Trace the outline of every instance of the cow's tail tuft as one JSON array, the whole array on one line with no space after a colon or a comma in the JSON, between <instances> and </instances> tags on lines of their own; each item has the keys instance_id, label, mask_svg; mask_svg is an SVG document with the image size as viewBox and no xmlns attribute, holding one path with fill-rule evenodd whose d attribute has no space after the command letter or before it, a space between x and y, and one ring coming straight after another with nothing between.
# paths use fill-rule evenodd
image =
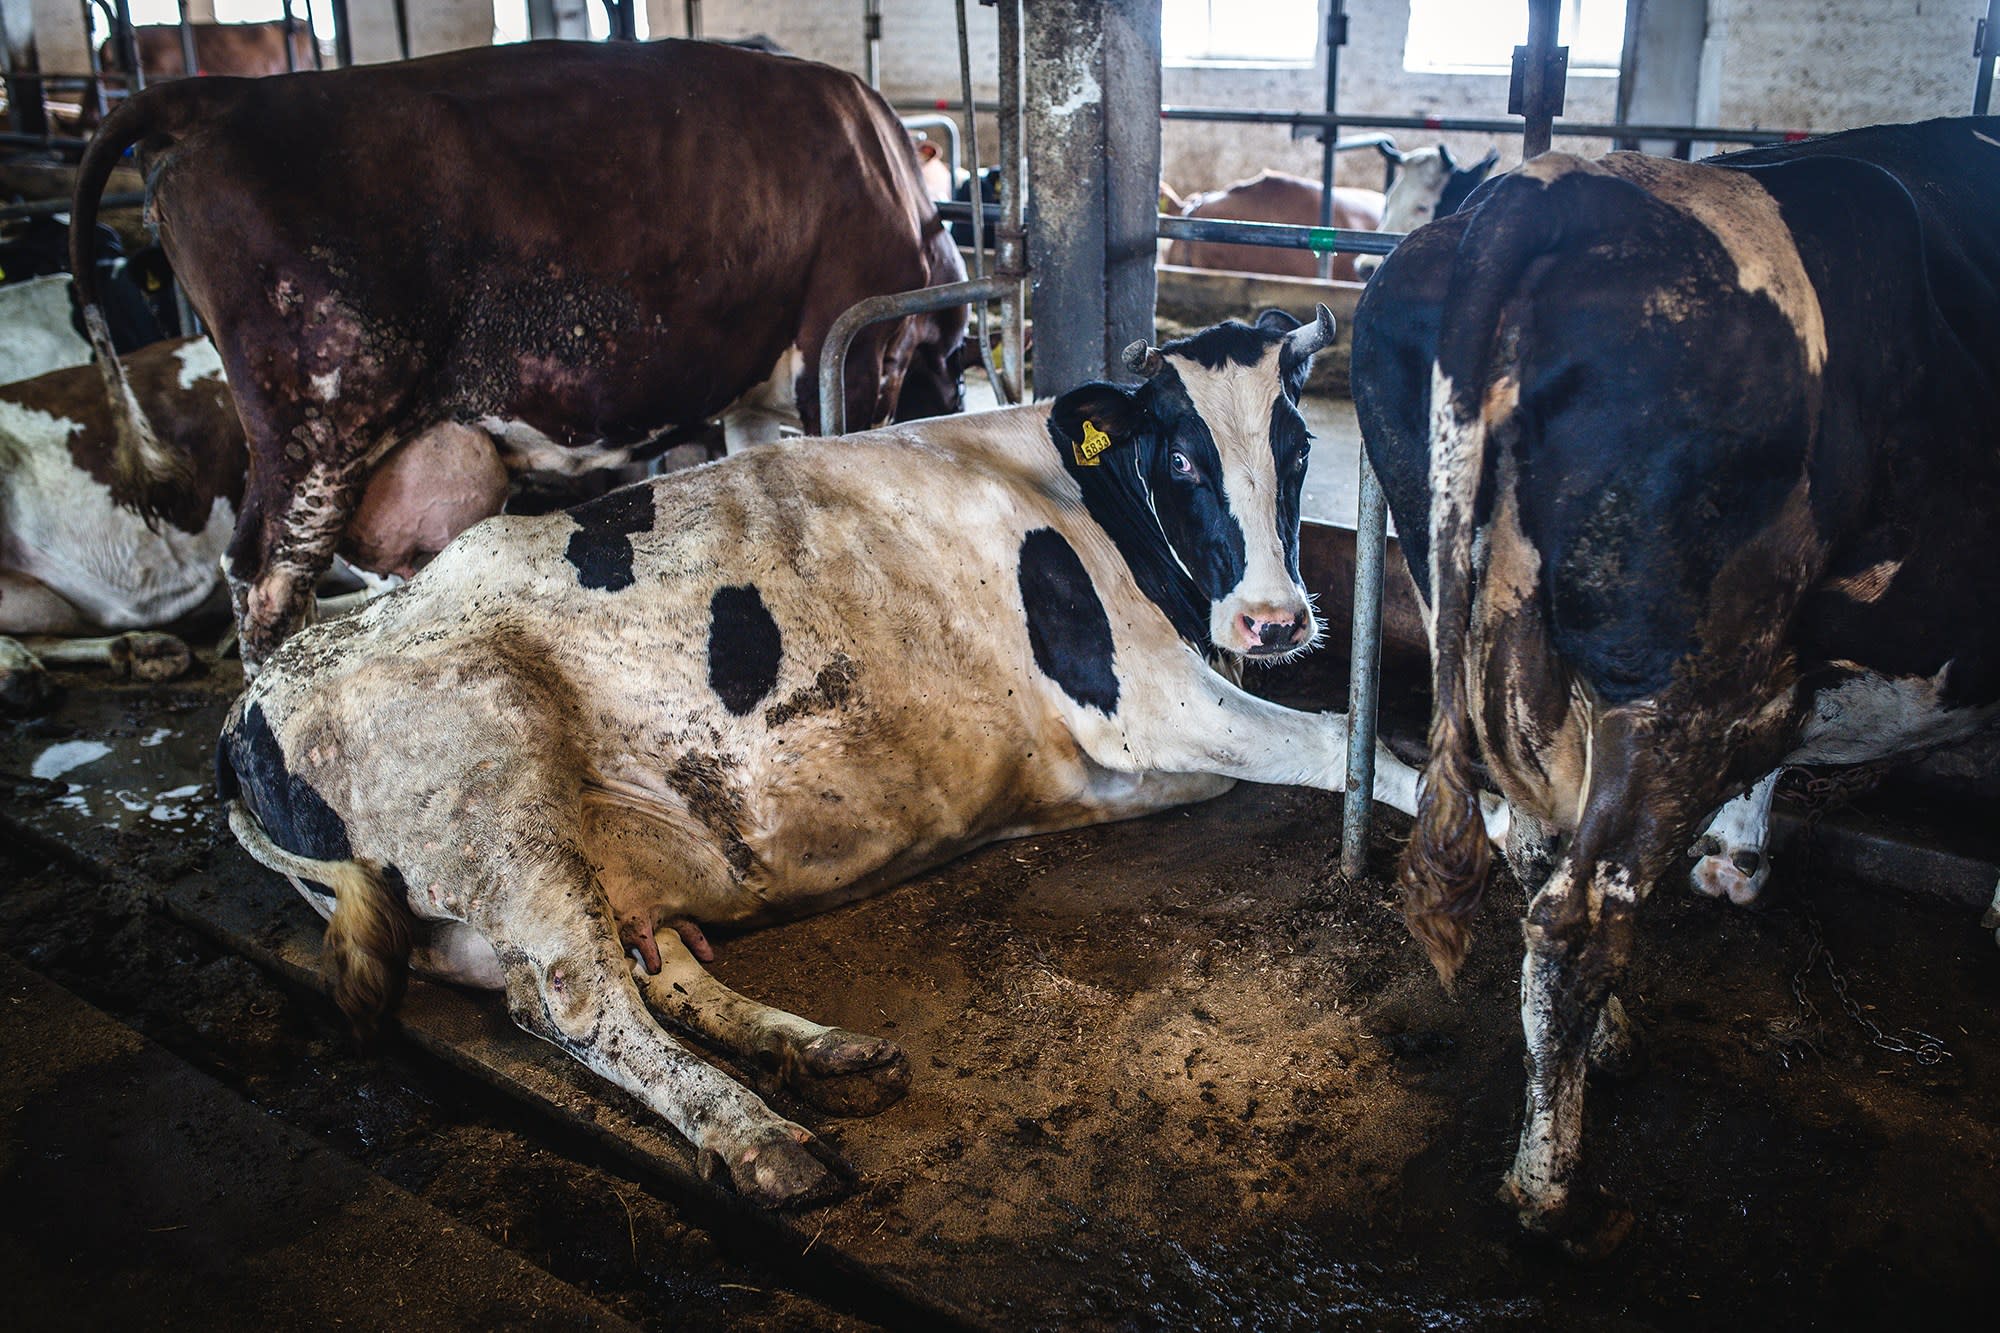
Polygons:
<instances>
[{"instance_id":1,"label":"cow's tail tuft","mask_svg":"<svg viewBox=\"0 0 2000 1333\"><path fill-rule=\"evenodd\" d=\"M1477 665L1470 657L1472 614L1479 582L1476 535L1491 505L1494 469L1493 428L1513 410L1511 357L1496 356L1502 314L1529 263L1555 243L1541 181L1515 176L1502 182L1461 236L1441 322L1431 390L1430 429L1430 583L1434 612L1432 624L1433 707L1415 829L1398 868L1407 927L1425 948L1442 982L1449 988L1471 945L1468 923L1479 905L1492 861L1476 777L1472 712Z\"/></svg>"},{"instance_id":2,"label":"cow's tail tuft","mask_svg":"<svg viewBox=\"0 0 2000 1333\"><path fill-rule=\"evenodd\" d=\"M381 869L363 860L322 861L298 856L278 846L240 800L230 802L229 823L240 844L259 863L290 878L322 884L332 891L336 902L325 932L323 958L331 981L334 1000L348 1020L356 1038L364 1046L372 1043L403 997L414 936L412 915L402 892Z\"/></svg>"},{"instance_id":3,"label":"cow's tail tuft","mask_svg":"<svg viewBox=\"0 0 2000 1333\"><path fill-rule=\"evenodd\" d=\"M71 213L70 256L74 291L103 382L114 427L113 488L116 497L142 514L150 525L158 523L164 498L184 491L192 480L191 462L181 451L166 447L140 405L116 353L96 290L95 234L100 198L111 173L128 148L142 142L152 149L173 143L216 99L227 96L238 80L185 79L148 89L123 101L102 124L81 159Z\"/></svg>"}]
</instances>

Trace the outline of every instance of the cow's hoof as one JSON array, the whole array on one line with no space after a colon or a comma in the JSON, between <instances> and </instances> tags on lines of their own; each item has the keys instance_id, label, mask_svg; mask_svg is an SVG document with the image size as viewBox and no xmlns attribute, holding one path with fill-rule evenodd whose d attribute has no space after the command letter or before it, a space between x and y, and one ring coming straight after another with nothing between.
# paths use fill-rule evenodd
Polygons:
<instances>
[{"instance_id":1,"label":"cow's hoof","mask_svg":"<svg viewBox=\"0 0 2000 1333\"><path fill-rule=\"evenodd\" d=\"M13 716L34 716L49 711L61 690L40 662L25 646L10 638L0 637L0 711Z\"/></svg>"},{"instance_id":2,"label":"cow's hoof","mask_svg":"<svg viewBox=\"0 0 2000 1333\"><path fill-rule=\"evenodd\" d=\"M1529 1240L1553 1246L1571 1258L1589 1263L1606 1258L1622 1244L1634 1224L1635 1215L1604 1200L1579 1199L1573 1206L1567 1191L1551 1197L1530 1198L1509 1175L1499 1191L1500 1199L1514 1208L1522 1231Z\"/></svg>"},{"instance_id":3,"label":"cow's hoof","mask_svg":"<svg viewBox=\"0 0 2000 1333\"><path fill-rule=\"evenodd\" d=\"M828 1114L849 1117L875 1115L901 1099L910 1087L911 1075L905 1053L893 1042L842 1029L831 1029L802 1047L784 1075L785 1086L811 1105Z\"/></svg>"},{"instance_id":4,"label":"cow's hoof","mask_svg":"<svg viewBox=\"0 0 2000 1333\"><path fill-rule=\"evenodd\" d=\"M174 680L186 674L192 665L193 657L188 645L177 637L159 632L137 631L118 636L110 642L111 669L118 678L150 683Z\"/></svg>"},{"instance_id":5,"label":"cow's hoof","mask_svg":"<svg viewBox=\"0 0 2000 1333\"><path fill-rule=\"evenodd\" d=\"M1725 898L1737 906L1747 908L1757 906L1770 879L1771 859L1767 853L1751 848L1727 848L1714 836L1705 836L1695 845L1697 860L1690 874L1690 886L1694 892L1703 896Z\"/></svg>"},{"instance_id":6,"label":"cow's hoof","mask_svg":"<svg viewBox=\"0 0 2000 1333\"><path fill-rule=\"evenodd\" d=\"M782 1133L733 1152L729 1157L711 1150L703 1155L703 1171L711 1180L726 1175L735 1192L748 1201L764 1208L805 1208L842 1196L848 1188L847 1176L813 1149L819 1145L808 1136L806 1143Z\"/></svg>"}]
</instances>

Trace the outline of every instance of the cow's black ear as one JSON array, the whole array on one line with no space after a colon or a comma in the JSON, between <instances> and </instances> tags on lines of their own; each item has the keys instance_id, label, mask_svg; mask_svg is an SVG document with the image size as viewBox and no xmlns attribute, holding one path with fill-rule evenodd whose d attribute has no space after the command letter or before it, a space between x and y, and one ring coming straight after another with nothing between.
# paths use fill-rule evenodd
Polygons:
<instances>
[{"instance_id":1,"label":"cow's black ear","mask_svg":"<svg viewBox=\"0 0 2000 1333\"><path fill-rule=\"evenodd\" d=\"M1260 312L1255 320L1255 327L1262 331L1280 334L1289 334L1300 326L1301 321L1282 309L1272 308Z\"/></svg>"},{"instance_id":2,"label":"cow's black ear","mask_svg":"<svg viewBox=\"0 0 2000 1333\"><path fill-rule=\"evenodd\" d=\"M1050 433L1065 455L1081 465L1092 465L1104 449L1127 442L1141 425L1144 414L1135 397L1136 390L1107 382L1090 382L1058 397L1053 406L1049 425Z\"/></svg>"}]
</instances>

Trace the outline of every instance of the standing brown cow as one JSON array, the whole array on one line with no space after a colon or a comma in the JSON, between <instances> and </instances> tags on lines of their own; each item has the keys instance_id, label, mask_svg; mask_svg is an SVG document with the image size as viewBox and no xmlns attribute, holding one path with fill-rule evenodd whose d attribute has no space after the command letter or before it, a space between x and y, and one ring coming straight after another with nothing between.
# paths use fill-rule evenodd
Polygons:
<instances>
[{"instance_id":1,"label":"standing brown cow","mask_svg":"<svg viewBox=\"0 0 2000 1333\"><path fill-rule=\"evenodd\" d=\"M534 43L282 78L181 80L136 94L108 118L80 169L74 236L88 236L104 178L127 146L137 144L162 242L191 302L217 340L250 444L250 486L226 563L246 664L254 667L296 627L377 461L398 443L447 420L486 432L510 469L572 472L645 458L671 427L713 417L756 390L760 407L795 405L808 432L819 426L816 365L829 325L864 297L962 280L965 270L926 197L908 135L885 103L854 76L827 66L702 42L642 44ZM866 328L847 362L846 418L860 426L958 410L963 308ZM143 416L125 414L127 452L150 452ZM99 355L116 401L126 401L112 357Z\"/></svg>"},{"instance_id":2,"label":"standing brown cow","mask_svg":"<svg viewBox=\"0 0 2000 1333\"><path fill-rule=\"evenodd\" d=\"M292 63L287 64L284 21L191 24L197 74L259 77L315 68L313 35L302 20L291 20ZM144 25L133 28L145 82L181 78L186 73L179 25ZM117 41L107 40L99 48L99 67L107 74L125 72Z\"/></svg>"}]
</instances>

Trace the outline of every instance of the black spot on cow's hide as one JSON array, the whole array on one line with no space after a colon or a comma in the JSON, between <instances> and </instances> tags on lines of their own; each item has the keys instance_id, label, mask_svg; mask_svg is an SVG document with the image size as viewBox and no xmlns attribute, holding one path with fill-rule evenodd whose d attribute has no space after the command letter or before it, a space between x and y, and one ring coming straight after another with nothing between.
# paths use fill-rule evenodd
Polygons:
<instances>
[{"instance_id":1,"label":"black spot on cow's hide","mask_svg":"<svg viewBox=\"0 0 2000 1333\"><path fill-rule=\"evenodd\" d=\"M720 587L712 597L708 668L710 685L732 715L747 715L771 692L777 682L782 651L781 633L754 585Z\"/></svg>"},{"instance_id":2,"label":"black spot on cow's hide","mask_svg":"<svg viewBox=\"0 0 2000 1333\"><path fill-rule=\"evenodd\" d=\"M351 859L352 849L344 823L307 780L290 771L282 748L259 704L252 704L235 727L226 729L217 748L217 790L225 799L238 794L274 843L292 854L314 860L337 861Z\"/></svg>"},{"instance_id":3,"label":"black spot on cow's hide","mask_svg":"<svg viewBox=\"0 0 2000 1333\"><path fill-rule=\"evenodd\" d=\"M581 586L612 592L618 591L633 584L631 535L652 529L655 514L652 487L642 484L619 489L567 511L578 527L567 545L566 557L575 569Z\"/></svg>"},{"instance_id":4,"label":"black spot on cow's hide","mask_svg":"<svg viewBox=\"0 0 2000 1333\"><path fill-rule=\"evenodd\" d=\"M1064 537L1054 529L1044 528L1028 533L1021 546L1018 575L1032 653L1039 669L1079 703L1111 715L1118 705L1119 685L1113 666L1114 644L1109 618L1079 557Z\"/></svg>"}]
</instances>

